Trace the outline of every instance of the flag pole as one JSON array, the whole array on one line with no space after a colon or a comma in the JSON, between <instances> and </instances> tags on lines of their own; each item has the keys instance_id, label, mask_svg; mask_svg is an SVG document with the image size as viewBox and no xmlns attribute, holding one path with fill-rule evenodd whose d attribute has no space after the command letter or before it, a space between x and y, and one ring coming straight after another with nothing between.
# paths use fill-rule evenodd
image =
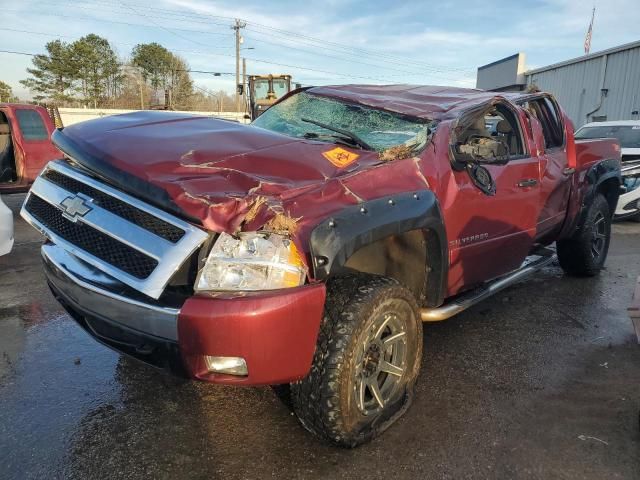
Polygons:
<instances>
[{"instance_id":1,"label":"flag pole","mask_svg":"<svg viewBox=\"0 0 640 480\"><path fill-rule=\"evenodd\" d=\"M588 55L590 51L592 35L593 26L595 14L595 7L594 5L592 12L592 16L587 33L585 39L584 45L584 49L585 55Z\"/></svg>"}]
</instances>

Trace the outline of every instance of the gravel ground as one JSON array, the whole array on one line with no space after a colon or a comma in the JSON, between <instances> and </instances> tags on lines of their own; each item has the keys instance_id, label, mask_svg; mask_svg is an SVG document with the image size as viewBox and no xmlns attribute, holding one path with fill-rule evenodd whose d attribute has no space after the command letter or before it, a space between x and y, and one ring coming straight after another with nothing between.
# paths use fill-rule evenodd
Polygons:
<instances>
[{"instance_id":1,"label":"gravel ground","mask_svg":"<svg viewBox=\"0 0 640 480\"><path fill-rule=\"evenodd\" d=\"M0 259L0 479L35 478L203 478L431 478L640 479L640 352L626 311L640 267L640 223L616 223L606 270L598 277L587 279L566 278L556 265L541 272L532 280L512 287L451 320L425 328L425 353L413 407L397 424L372 443L350 451L323 445L307 434L269 388L231 388L179 380L123 357L96 343L71 321L50 295L41 272L38 234L17 217L22 194L2 197L16 212L16 243L13 253Z\"/></svg>"}]
</instances>

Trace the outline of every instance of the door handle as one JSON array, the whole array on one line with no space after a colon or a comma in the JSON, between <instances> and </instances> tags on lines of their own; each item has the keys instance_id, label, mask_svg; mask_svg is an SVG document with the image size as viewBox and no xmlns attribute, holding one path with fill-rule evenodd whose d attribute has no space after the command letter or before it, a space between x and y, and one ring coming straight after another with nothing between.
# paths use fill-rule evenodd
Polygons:
<instances>
[{"instance_id":1,"label":"door handle","mask_svg":"<svg viewBox=\"0 0 640 480\"><path fill-rule=\"evenodd\" d=\"M517 187L524 188L536 186L538 182L536 179L523 179L517 183Z\"/></svg>"}]
</instances>

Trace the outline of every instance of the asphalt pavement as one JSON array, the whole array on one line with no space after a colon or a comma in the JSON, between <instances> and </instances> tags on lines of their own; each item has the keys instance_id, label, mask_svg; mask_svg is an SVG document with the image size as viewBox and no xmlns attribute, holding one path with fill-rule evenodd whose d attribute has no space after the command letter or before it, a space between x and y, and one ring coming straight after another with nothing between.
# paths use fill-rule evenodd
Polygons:
<instances>
[{"instance_id":1,"label":"asphalt pavement","mask_svg":"<svg viewBox=\"0 0 640 480\"><path fill-rule=\"evenodd\" d=\"M180 380L121 356L95 342L69 318L49 293L40 265L40 236L17 216L23 195L2 196L16 214L16 243L12 254L0 258L0 479L135 479L140 478L251 479L255 478L402 479L530 478L535 479L640 479L640 350L626 311L640 267L640 223L616 223L606 270L593 279L566 278L558 266L549 267L527 282L518 284L448 321L425 327L425 352L413 406L400 421L372 443L350 451L325 445L307 433L269 388L233 388Z\"/></svg>"}]
</instances>

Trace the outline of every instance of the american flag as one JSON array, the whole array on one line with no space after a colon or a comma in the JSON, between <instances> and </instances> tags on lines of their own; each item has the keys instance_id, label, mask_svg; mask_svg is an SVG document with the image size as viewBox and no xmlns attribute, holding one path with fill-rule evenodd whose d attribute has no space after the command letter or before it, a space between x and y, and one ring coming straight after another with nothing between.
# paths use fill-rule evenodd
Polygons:
<instances>
[{"instance_id":1,"label":"american flag","mask_svg":"<svg viewBox=\"0 0 640 480\"><path fill-rule=\"evenodd\" d=\"M592 33L594 19L595 13L595 7L594 7L592 12L592 16L587 33L585 39L584 45L584 49L585 55L589 54L591 45Z\"/></svg>"}]
</instances>

